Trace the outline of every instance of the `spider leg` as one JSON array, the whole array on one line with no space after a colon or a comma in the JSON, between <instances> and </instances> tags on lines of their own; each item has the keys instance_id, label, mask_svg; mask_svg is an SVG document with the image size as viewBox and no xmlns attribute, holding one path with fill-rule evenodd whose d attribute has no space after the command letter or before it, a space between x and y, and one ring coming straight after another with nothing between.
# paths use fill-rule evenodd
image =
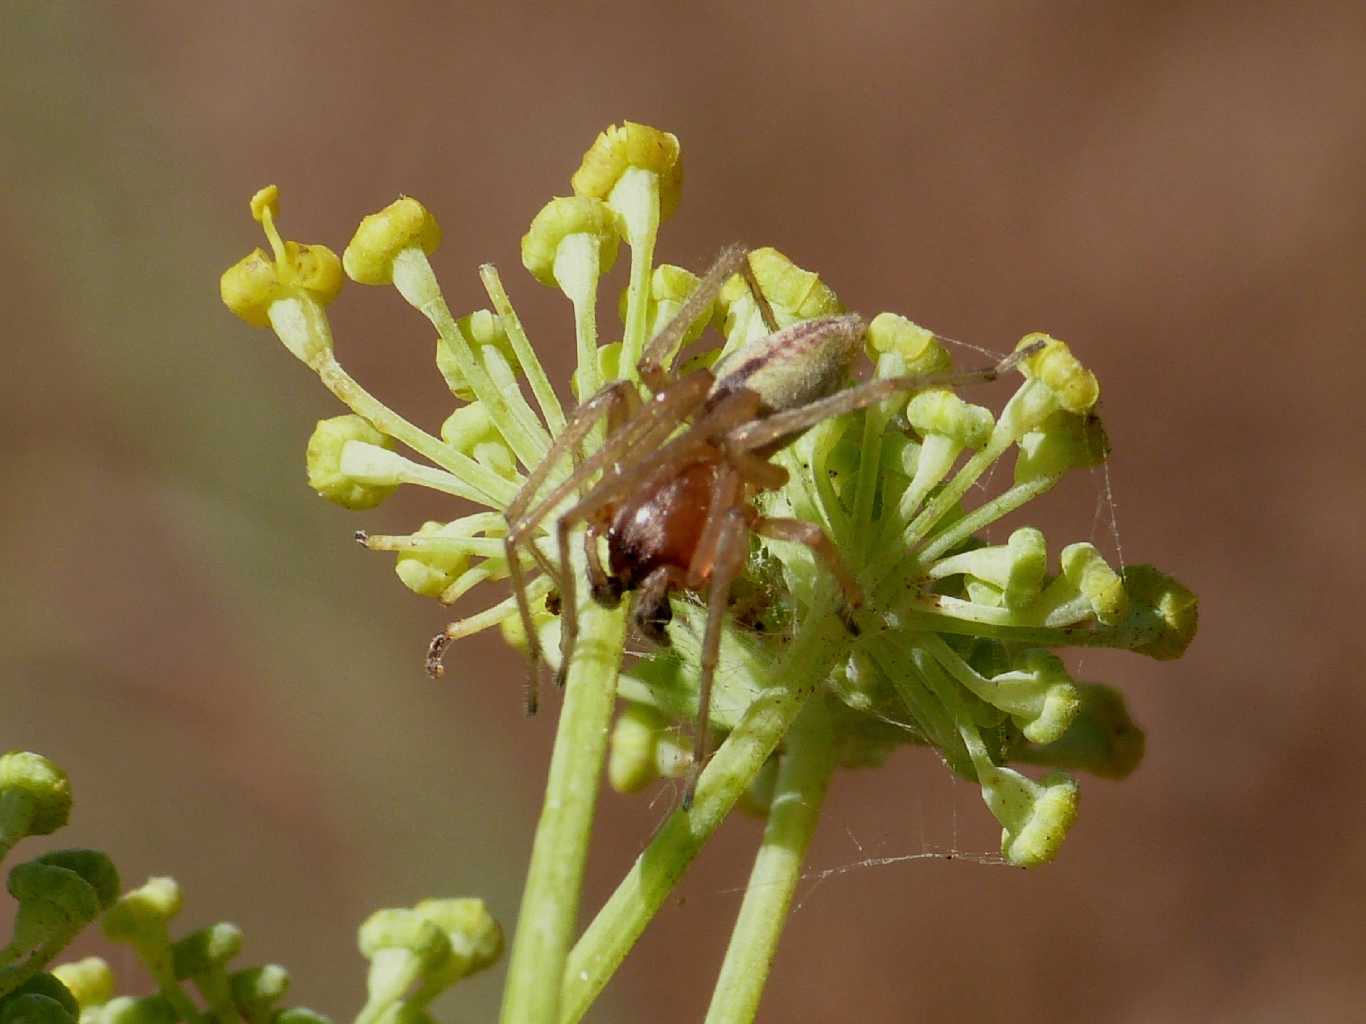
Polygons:
<instances>
[{"instance_id":1,"label":"spider leg","mask_svg":"<svg viewBox=\"0 0 1366 1024\"><path fill-rule=\"evenodd\" d=\"M711 375L704 372L682 378L660 393L634 417L607 438L602 448L583 461L573 474L534 504L532 486L544 480L545 476L538 465L539 481L533 473L508 509L509 532L519 541L533 530L563 501L596 473L624 459L628 465L633 455L650 450L704 401L712 381ZM591 424L578 434L579 439L591 428ZM630 386L617 381L613 386ZM567 426L563 439L570 432Z\"/></svg>"},{"instance_id":2,"label":"spider leg","mask_svg":"<svg viewBox=\"0 0 1366 1024\"><path fill-rule=\"evenodd\" d=\"M674 355L689 327L715 300L725 283L747 259L747 250L738 243L723 248L697 286L670 320L646 346L638 365L639 378L653 391L658 391L668 381L663 366L666 359Z\"/></svg>"},{"instance_id":3,"label":"spider leg","mask_svg":"<svg viewBox=\"0 0 1366 1024\"><path fill-rule=\"evenodd\" d=\"M570 559L570 531L575 523L568 514L560 518L556 524L556 538L562 572L561 651L561 661L555 676L556 687L564 689L578 635L578 613L575 574Z\"/></svg>"},{"instance_id":4,"label":"spider leg","mask_svg":"<svg viewBox=\"0 0 1366 1024\"><path fill-rule=\"evenodd\" d=\"M775 333L780 329L770 304L754 272L752 264L747 253L745 259L741 262L740 271L757 305L765 325L770 333Z\"/></svg>"},{"instance_id":5,"label":"spider leg","mask_svg":"<svg viewBox=\"0 0 1366 1024\"><path fill-rule=\"evenodd\" d=\"M731 244L722 249L697 286L670 320L647 345L638 364L639 377L653 391L658 391L668 382L663 366L666 360L676 355L681 342L688 329L715 300L729 278L737 272L741 274L753 296L766 326L771 333L779 330L771 305L758 282L749 259L749 251L741 244Z\"/></svg>"},{"instance_id":6,"label":"spider leg","mask_svg":"<svg viewBox=\"0 0 1366 1024\"><path fill-rule=\"evenodd\" d=\"M601 479L581 500L563 513L560 520L571 524L591 517L607 506L638 490L649 490L690 462L715 457L718 450L714 442L741 423L753 418L759 398L751 392L742 391L727 395L692 426L660 448L644 442L638 446L641 450ZM520 538L527 536L538 520L528 516L513 530ZM662 424L661 429L672 429L675 423Z\"/></svg>"},{"instance_id":7,"label":"spider leg","mask_svg":"<svg viewBox=\"0 0 1366 1024\"><path fill-rule=\"evenodd\" d=\"M861 607L863 599L861 590L857 582L844 564L832 542L817 524L793 518L781 518L759 517L750 526L760 536L801 544L807 547L818 562L822 563L835 578L842 590L845 604L841 617L847 629L855 636L860 632L849 611Z\"/></svg>"},{"instance_id":8,"label":"spider leg","mask_svg":"<svg viewBox=\"0 0 1366 1024\"><path fill-rule=\"evenodd\" d=\"M622 595L622 588L618 580L607 572L602 563L598 542L605 528L605 524L598 519L590 522L584 536L585 560L590 586L590 593L594 600L604 607L611 608L616 607Z\"/></svg>"},{"instance_id":9,"label":"spider leg","mask_svg":"<svg viewBox=\"0 0 1366 1024\"><path fill-rule=\"evenodd\" d=\"M554 528L561 569L555 576L561 590L561 663L556 679L562 685L570 665L578 634L578 614L575 577L570 560L569 534L575 523L590 520L636 487L647 486L713 446L710 441L753 415L758 396L742 393L729 395L679 437L658 449L654 445L676 427L680 415L686 415L705 399L705 390L684 389L696 376L710 381L709 373L687 377L656 398L637 419L643 419L668 407L668 399L683 396L676 404L688 401L667 417L661 412L651 431L635 437L637 449L594 486L581 500L561 514ZM530 538L531 532L572 489L572 481L563 482L552 495L510 527L508 536L514 545ZM591 472L601 451L583 464L584 472ZM534 659L540 659L539 645L529 648Z\"/></svg>"},{"instance_id":10,"label":"spider leg","mask_svg":"<svg viewBox=\"0 0 1366 1024\"><path fill-rule=\"evenodd\" d=\"M746 528L743 509L734 505L718 513L717 504L724 504L727 489L732 503L738 500L737 482L732 474L723 474L733 485L728 488L725 480L719 480L712 505L712 518L719 521L710 553L699 551L694 563L700 560L709 564L708 610L699 670L698 711L692 763L682 801L683 810L689 810L708 754L708 737L711 696L731 584L744 567Z\"/></svg>"},{"instance_id":11,"label":"spider leg","mask_svg":"<svg viewBox=\"0 0 1366 1024\"><path fill-rule=\"evenodd\" d=\"M621 414L621 410L639 401L628 381L613 381L574 410L564 429L554 441L544 457L529 474L526 480L505 511L505 517L511 525L524 514L553 469L566 454L572 454L586 436L605 414L610 419ZM580 478L583 474L583 467L577 467L570 479Z\"/></svg>"},{"instance_id":12,"label":"spider leg","mask_svg":"<svg viewBox=\"0 0 1366 1024\"><path fill-rule=\"evenodd\" d=\"M608 385L577 408L542 460L532 471L504 513L509 527L504 539L504 549L519 615L527 639L530 664L524 704L528 715L535 713L538 707L539 673L543 655L532 617L526 591L527 581L518 550L529 537L529 530L518 531L517 524L556 464L568 453L573 454L582 440L605 415L610 423L628 415L639 406L639 397L629 383L618 381ZM442 657L450 639L443 633L433 640L427 657L427 671L434 676L442 675ZM525 544L539 568L561 587L562 583L559 573L535 544ZM568 480L578 483L588 479L588 475L578 466Z\"/></svg>"},{"instance_id":13,"label":"spider leg","mask_svg":"<svg viewBox=\"0 0 1366 1024\"><path fill-rule=\"evenodd\" d=\"M789 478L789 473L785 468L747 450L739 448L730 443L728 439L723 439L721 447L727 460L745 482L753 485L761 490L775 490L785 485Z\"/></svg>"},{"instance_id":14,"label":"spider leg","mask_svg":"<svg viewBox=\"0 0 1366 1024\"><path fill-rule=\"evenodd\" d=\"M537 712L539 703L540 666L543 661L543 655L531 612L527 591L527 584L514 542L509 534L505 539L505 549L512 586L521 623L527 640L530 665L524 692L524 710L529 717Z\"/></svg>"},{"instance_id":15,"label":"spider leg","mask_svg":"<svg viewBox=\"0 0 1366 1024\"><path fill-rule=\"evenodd\" d=\"M509 572L522 624L528 639L529 675L526 703L528 713L534 713L538 704L539 677L544 655L531 618L530 605L525 595L526 579L516 552L525 544L542 570L555 581L561 595L562 617L566 606L572 607L572 586L566 586L566 579L571 573L566 562L556 569L532 540L534 531L561 502L612 461L618 460L634 446L650 448L705 399L711 375L691 375L657 396L650 406L632 416L632 409L639 409L639 399L630 383L619 381L609 385L578 408L541 463L533 471L506 511L508 530L505 541ZM603 416L620 424L620 429L610 434L602 448L577 466L573 473L554 488L551 494L536 502L536 494L548 476L552 465L575 448ZM446 644L434 642L428 658L428 672L440 673L440 658Z\"/></svg>"},{"instance_id":16,"label":"spider leg","mask_svg":"<svg viewBox=\"0 0 1366 1024\"><path fill-rule=\"evenodd\" d=\"M899 394L934 387L949 387L963 384L992 381L1038 349L1036 345L1014 353L994 365L963 372L885 378L863 383L793 409L782 411L732 431L725 441L734 448L749 450L760 449L790 435L798 434L818 422L866 407Z\"/></svg>"}]
</instances>

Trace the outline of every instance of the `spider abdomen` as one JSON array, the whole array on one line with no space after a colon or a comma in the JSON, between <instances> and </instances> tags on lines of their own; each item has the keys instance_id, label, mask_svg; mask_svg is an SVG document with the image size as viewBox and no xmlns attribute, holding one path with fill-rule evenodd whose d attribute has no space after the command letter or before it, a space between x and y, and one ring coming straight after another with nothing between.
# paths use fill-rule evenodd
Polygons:
<instances>
[{"instance_id":1,"label":"spider abdomen","mask_svg":"<svg viewBox=\"0 0 1366 1024\"><path fill-rule=\"evenodd\" d=\"M844 384L854 359L862 344L866 326L861 316L851 314L796 322L774 333L748 343L725 357L713 370L717 378L709 396L710 402L744 387L760 396L762 410L771 413L799 407L834 393Z\"/></svg>"},{"instance_id":2,"label":"spider abdomen","mask_svg":"<svg viewBox=\"0 0 1366 1024\"><path fill-rule=\"evenodd\" d=\"M703 460L691 464L662 480L657 487L638 494L614 509L607 534L610 570L623 590L633 590L656 568L667 564L685 572L689 570L708 518L711 495L719 466L715 460Z\"/></svg>"}]
</instances>

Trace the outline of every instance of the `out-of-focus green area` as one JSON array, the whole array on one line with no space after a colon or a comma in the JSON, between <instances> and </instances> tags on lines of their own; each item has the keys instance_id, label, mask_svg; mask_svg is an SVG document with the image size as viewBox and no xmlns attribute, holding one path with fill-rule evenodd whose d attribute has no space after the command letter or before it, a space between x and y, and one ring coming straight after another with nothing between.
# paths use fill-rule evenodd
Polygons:
<instances>
[{"instance_id":1,"label":"out-of-focus green area","mask_svg":"<svg viewBox=\"0 0 1366 1024\"><path fill-rule=\"evenodd\" d=\"M1170 569L1202 595L1202 636L1175 666L1088 654L1076 674L1122 685L1149 734L1148 763L1124 785L1088 784L1079 824L1057 865L1031 875L955 862L912 861L840 871L803 892L772 979L764 1019L1219 1019L1295 1013L1329 1021L1362 1004L1358 917L1366 875L1356 738L1366 726L1353 595L1366 568L1354 521L1365 483L1352 440L1360 406L1366 24L1352 5L912 5L761 11L738 7L563 9L31 4L0 13L0 277L5 372L1 378L0 746L43 750L70 771L78 803L62 844L100 843L132 882L170 872L185 885L187 927L230 916L246 929L248 958L289 964L298 999L343 1016L357 1005L363 974L352 931L369 910L433 895L481 894L510 928L554 721L520 717L521 662L494 635L460 643L440 685L421 674L422 653L443 612L403 591L386 560L349 542L356 527L398 531L457 510L403 496L363 517L325 505L303 483L303 448L313 422L337 406L273 339L230 318L216 299L219 272L260 241L245 200L269 180L282 186L285 233L341 249L359 217L405 191L423 199L447 229L437 263L453 307L484 305L474 267L495 259L558 382L573 349L568 309L517 269L517 240L542 202L559 193L595 132L626 115L679 134L689 173L678 221L665 226L661 257L698 267L724 242L772 243L823 274L851 309L893 308L948 334L1000 350L1038 327L1066 338L1101 377L1124 556ZM731 824L629 961L596 1020L690 1021L701 1017L757 832ZM949 786L930 758L907 754L834 785L812 871L939 850L988 851L995 841L973 791ZM333 309L341 360L392 404L431 427L448 411L427 332L391 293L348 287ZM604 897L665 810L610 797L590 869L589 907ZM490 1018L501 972L490 972L450 1017ZM1072 492L1085 531L1096 494Z\"/></svg>"}]
</instances>

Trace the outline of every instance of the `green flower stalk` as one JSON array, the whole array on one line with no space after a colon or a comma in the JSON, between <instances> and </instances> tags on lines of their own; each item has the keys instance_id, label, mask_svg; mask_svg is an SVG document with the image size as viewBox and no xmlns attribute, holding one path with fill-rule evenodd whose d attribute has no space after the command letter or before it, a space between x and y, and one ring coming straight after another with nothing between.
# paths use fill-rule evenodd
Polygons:
<instances>
[{"instance_id":1,"label":"green flower stalk","mask_svg":"<svg viewBox=\"0 0 1366 1024\"><path fill-rule=\"evenodd\" d=\"M627 120L620 126L612 125L598 136L571 181L576 196L602 200L620 219L623 234L632 251L629 292L621 362L624 372L633 379L646 341L650 281L655 244L661 222L673 214L681 195L682 167L677 137ZM581 356L580 371L586 381L591 373Z\"/></svg>"},{"instance_id":2,"label":"green flower stalk","mask_svg":"<svg viewBox=\"0 0 1366 1024\"><path fill-rule=\"evenodd\" d=\"M433 643L427 667L438 676L448 644L489 627L556 668L566 688L504 992L503 1021L530 1024L579 1020L698 852L736 805L759 805L769 820L707 1019L753 1020L832 772L879 764L898 744L932 745L950 769L976 782L1001 829L1004 861L1031 868L1055 858L1077 812L1079 787L1070 770L1122 778L1142 756L1143 736L1112 689L1071 679L1055 649L1102 645L1167 659L1181 654L1196 632L1195 595L1151 566L1113 566L1086 541L1051 549L1041 529L1023 522L994 544L986 532L1073 473L1105 461L1110 447L1097 412L1100 383L1062 340L1028 333L1005 363L1020 373L1014 393L999 407L969 385L986 374L956 372L944 340L898 313L848 318L830 285L773 248L753 249L724 282L654 261L660 227L679 206L682 161L676 137L627 121L600 134L569 181L574 195L550 200L532 220L520 248L526 270L570 300L577 365L568 388L579 402L617 403L606 424L569 420L495 267L478 270L491 308L454 315L428 261L443 236L430 211L407 196L363 220L340 261L325 247L285 241L277 230L278 190L265 188L251 202L273 254L256 250L222 277L223 301L248 324L270 328L352 413L321 422L308 448L309 485L343 507L371 508L399 486L420 486L481 506L400 534L356 534L368 549L394 553L398 578L413 592L452 605L507 579L517 588L460 615ZM736 431L794 411L780 396L821 392L833 411L752 455L738 507L756 526L724 606L708 729L724 738L705 765L694 767L677 731L697 718L709 617L705 602L677 587L641 630L668 643L624 664L627 616L592 599L591 572L604 601L597 536L566 514L623 456L602 446L649 435L652 446L673 443L662 396L644 388L640 365L647 350L655 361L645 380L752 364L747 386L769 404ZM392 287L437 330L436 364L457 405L434 434L413 425L367 392L336 363L326 306L341 285L341 270L359 283ZM480 904L454 902L379 913L361 932L371 971L370 997L360 1021L424 1020L427 1001L445 984L493 960L502 939ZM620 793L640 793L663 779L696 778L693 805L675 808L587 929L578 933L579 896L598 792L604 777ZM598 304L621 240L631 248L621 343L602 343ZM793 350L764 347L776 330L813 321L813 338L838 323L869 360L861 370L831 343ZM838 391L859 377L886 382L851 412ZM561 625L572 618L579 628L571 659L560 663ZM980 486L1013 453L1012 479L992 493ZM666 352L647 348L677 317L681 319ZM1043 766L1036 779L1011 764Z\"/></svg>"},{"instance_id":3,"label":"green flower stalk","mask_svg":"<svg viewBox=\"0 0 1366 1024\"><path fill-rule=\"evenodd\" d=\"M556 285L573 304L580 376L576 382L579 398L585 398L597 392L602 382L598 369L598 342L596 314L598 287L601 276L611 270L616 258L621 221L616 212L600 200L585 196L555 198L537 214L522 241L523 265L543 284Z\"/></svg>"},{"instance_id":4,"label":"green flower stalk","mask_svg":"<svg viewBox=\"0 0 1366 1024\"><path fill-rule=\"evenodd\" d=\"M168 923L181 911L182 902L180 888L173 878L155 876L142 886L123 895L104 917L102 922L106 935L113 941L126 943L134 949L143 965L158 986L160 996L180 1018L189 1020L197 1013L194 1003L179 983Z\"/></svg>"}]
</instances>

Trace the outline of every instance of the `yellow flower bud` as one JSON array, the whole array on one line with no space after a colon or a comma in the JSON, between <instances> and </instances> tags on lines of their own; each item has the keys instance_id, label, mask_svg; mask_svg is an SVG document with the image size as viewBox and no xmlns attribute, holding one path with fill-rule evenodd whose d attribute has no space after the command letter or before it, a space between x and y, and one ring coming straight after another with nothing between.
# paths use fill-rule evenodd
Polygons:
<instances>
[{"instance_id":1,"label":"yellow flower bud","mask_svg":"<svg viewBox=\"0 0 1366 1024\"><path fill-rule=\"evenodd\" d=\"M658 334L667 324L701 281L697 276L684 268L669 264L662 264L654 268L650 282L650 303L647 317L650 337ZM686 330L679 350L698 338L712 321L715 313L715 303L703 311ZM629 288L623 288L618 298L618 315L624 324L626 320L629 295Z\"/></svg>"},{"instance_id":2,"label":"yellow flower bud","mask_svg":"<svg viewBox=\"0 0 1366 1024\"><path fill-rule=\"evenodd\" d=\"M596 363L600 380L614 380L620 376L620 359L622 348L622 342L613 342L599 347L596 353ZM579 371L575 369L571 375L571 384L576 395L582 392Z\"/></svg>"},{"instance_id":3,"label":"yellow flower bud","mask_svg":"<svg viewBox=\"0 0 1366 1024\"><path fill-rule=\"evenodd\" d=\"M700 281L699 277L685 268L670 264L659 264L653 271L651 281L652 296L656 302L682 303L695 291Z\"/></svg>"},{"instance_id":4,"label":"yellow flower bud","mask_svg":"<svg viewBox=\"0 0 1366 1024\"><path fill-rule=\"evenodd\" d=\"M1046 543L1042 533L1033 527L1023 527L1013 532L1005 545L987 546L959 553L943 559L930 568L929 576L936 579L963 573L1000 589L1005 606L1013 609L1026 607L1038 597L1046 568Z\"/></svg>"},{"instance_id":5,"label":"yellow flower bud","mask_svg":"<svg viewBox=\"0 0 1366 1024\"><path fill-rule=\"evenodd\" d=\"M925 375L950 371L953 363L948 352L936 339L934 333L904 317L890 312L879 313L870 323L866 335L870 357L875 361L881 353L896 353L902 357L908 374Z\"/></svg>"},{"instance_id":6,"label":"yellow flower bud","mask_svg":"<svg viewBox=\"0 0 1366 1024\"><path fill-rule=\"evenodd\" d=\"M452 413L443 423L441 429L441 437L453 447L468 454L494 472L510 479L516 477L516 461L514 455L498 432L488 411L481 402L472 402Z\"/></svg>"},{"instance_id":7,"label":"yellow flower bud","mask_svg":"<svg viewBox=\"0 0 1366 1024\"><path fill-rule=\"evenodd\" d=\"M909 400L906 411L910 425L922 436L933 434L949 437L959 445L973 449L981 448L990 437L994 424L994 419L989 409L966 402L951 390L944 388L933 388L918 393Z\"/></svg>"},{"instance_id":8,"label":"yellow flower bud","mask_svg":"<svg viewBox=\"0 0 1366 1024\"><path fill-rule=\"evenodd\" d=\"M616 259L621 228L618 215L600 199L577 195L554 198L539 211L522 239L521 248L523 264L538 281L549 286L557 285L554 269L557 250L564 239L575 234L587 234L597 239L600 273L609 272Z\"/></svg>"},{"instance_id":9,"label":"yellow flower bud","mask_svg":"<svg viewBox=\"0 0 1366 1024\"><path fill-rule=\"evenodd\" d=\"M456 980L484 969L496 962L503 948L503 935L500 927L487 908L483 900L475 898L424 899L412 908L418 916L437 925L447 936L452 948L452 958L442 974L442 980Z\"/></svg>"},{"instance_id":10,"label":"yellow flower bud","mask_svg":"<svg viewBox=\"0 0 1366 1024\"><path fill-rule=\"evenodd\" d=\"M332 250L320 244L306 244L290 241L285 244L286 262L290 270L287 283L303 289L322 305L328 305L339 292L345 280L340 260Z\"/></svg>"},{"instance_id":11,"label":"yellow flower bud","mask_svg":"<svg viewBox=\"0 0 1366 1024\"><path fill-rule=\"evenodd\" d=\"M1120 622L1128 612L1128 597L1121 576L1112 569L1094 546L1086 541L1067 545L1061 552L1060 559L1063 575L1091 604L1099 622L1110 625Z\"/></svg>"},{"instance_id":12,"label":"yellow flower bud","mask_svg":"<svg viewBox=\"0 0 1366 1024\"><path fill-rule=\"evenodd\" d=\"M442 550L438 551L409 550L399 552L394 571L407 588L420 595L438 598L467 568L470 556L465 552ZM441 536L446 533L446 524L429 520L415 534L419 537Z\"/></svg>"},{"instance_id":13,"label":"yellow flower bud","mask_svg":"<svg viewBox=\"0 0 1366 1024\"><path fill-rule=\"evenodd\" d=\"M624 120L621 126L611 125L597 136L570 182L576 195L606 200L627 168L640 168L654 173L659 179L660 218L665 220L674 212L681 196L682 170L679 142L675 135L641 124Z\"/></svg>"},{"instance_id":14,"label":"yellow flower bud","mask_svg":"<svg viewBox=\"0 0 1366 1024\"><path fill-rule=\"evenodd\" d=\"M1060 409L1042 421L1038 428L1023 435L1018 442L1019 451L1014 468L1014 482L1018 483L1061 474L1073 468L1085 468L1103 463L1109 456L1109 443L1099 417L1093 414L1081 416Z\"/></svg>"},{"instance_id":15,"label":"yellow flower bud","mask_svg":"<svg viewBox=\"0 0 1366 1024\"><path fill-rule=\"evenodd\" d=\"M258 191L252 198L250 205L253 218L261 223L274 253L273 259L258 247L225 272L220 279L220 297L229 310L252 326L266 327L271 325L269 307L278 300L290 297L306 297L325 307L335 298L344 281L338 256L325 246L282 240L275 223L279 210L279 188L272 185Z\"/></svg>"},{"instance_id":16,"label":"yellow flower bud","mask_svg":"<svg viewBox=\"0 0 1366 1024\"><path fill-rule=\"evenodd\" d=\"M1041 332L1035 332L1023 337L1016 347L1017 351L1042 340L1044 347L1020 364L1021 371L1026 377L1038 379L1053 392L1059 405L1069 412L1081 414L1091 409L1100 397L1098 379L1077 360L1066 343Z\"/></svg>"},{"instance_id":17,"label":"yellow flower bud","mask_svg":"<svg viewBox=\"0 0 1366 1024\"><path fill-rule=\"evenodd\" d=\"M115 978L107 962L98 957L92 956L78 961L61 964L53 968L51 973L66 986L83 1011L104 1004L114 997L116 985Z\"/></svg>"},{"instance_id":18,"label":"yellow flower bud","mask_svg":"<svg viewBox=\"0 0 1366 1024\"><path fill-rule=\"evenodd\" d=\"M775 248L764 247L750 252L748 258L756 280L770 304L788 314L788 319L806 319L839 314L844 310L835 294L817 275L798 266ZM729 318L733 302L749 296L749 288L743 277L737 274L732 276L722 288L718 302Z\"/></svg>"},{"instance_id":19,"label":"yellow flower bud","mask_svg":"<svg viewBox=\"0 0 1366 1024\"><path fill-rule=\"evenodd\" d=\"M1079 789L1075 781L1061 772L1051 773L1037 783L1010 769L997 768L995 784L989 794L984 782L984 797L993 813L1003 825L1001 844L1002 857L1016 867L1035 867L1053 860L1076 817Z\"/></svg>"},{"instance_id":20,"label":"yellow flower bud","mask_svg":"<svg viewBox=\"0 0 1366 1024\"><path fill-rule=\"evenodd\" d=\"M388 449L393 442L358 415L343 415L319 421L308 443L306 459L309 486L327 500L350 509L366 509L378 505L393 492L395 486L379 486L363 483L341 472L342 451L348 441L357 440Z\"/></svg>"},{"instance_id":21,"label":"yellow flower bud","mask_svg":"<svg viewBox=\"0 0 1366 1024\"><path fill-rule=\"evenodd\" d=\"M483 346L491 345L506 358L511 367L518 366L516 355L499 317L490 311L481 309L458 319L456 325L473 351L478 355ZM437 366L453 395L466 403L474 400L474 393L461 370L456 358L439 336L436 340L435 358Z\"/></svg>"},{"instance_id":22,"label":"yellow flower bud","mask_svg":"<svg viewBox=\"0 0 1366 1024\"><path fill-rule=\"evenodd\" d=\"M342 261L347 276L359 283L377 285L392 283L393 260L401 252L410 248L419 248L429 255L439 246L442 235L438 223L419 201L410 197L402 197L380 211L364 217L343 254Z\"/></svg>"},{"instance_id":23,"label":"yellow flower bud","mask_svg":"<svg viewBox=\"0 0 1366 1024\"><path fill-rule=\"evenodd\" d=\"M103 916L102 923L105 933L116 941L137 941L140 936L153 935L180 911L182 903L180 887L172 877L150 877L143 886L125 893Z\"/></svg>"},{"instance_id":24,"label":"yellow flower bud","mask_svg":"<svg viewBox=\"0 0 1366 1024\"><path fill-rule=\"evenodd\" d=\"M1198 626L1198 600L1195 594L1176 580L1149 565L1129 565L1124 568L1123 581L1126 591L1142 612L1142 617L1152 625L1152 633L1132 649L1161 661L1180 657L1193 639Z\"/></svg>"},{"instance_id":25,"label":"yellow flower bud","mask_svg":"<svg viewBox=\"0 0 1366 1024\"><path fill-rule=\"evenodd\" d=\"M271 303L284 296L285 292L279 281L275 264L259 247L224 272L220 279L220 295L223 302L232 313L253 327L270 327L268 310Z\"/></svg>"},{"instance_id":26,"label":"yellow flower bud","mask_svg":"<svg viewBox=\"0 0 1366 1024\"><path fill-rule=\"evenodd\" d=\"M509 646L523 654L527 653L529 649L526 633L520 614L512 614L501 619L498 625L503 639ZM545 600L540 599L531 601L532 626L538 634L547 623L556 617L547 607Z\"/></svg>"},{"instance_id":27,"label":"yellow flower bud","mask_svg":"<svg viewBox=\"0 0 1366 1024\"><path fill-rule=\"evenodd\" d=\"M250 201L250 209L254 220L263 224L268 217L272 219L279 217L279 187L273 184L256 191Z\"/></svg>"}]
</instances>

